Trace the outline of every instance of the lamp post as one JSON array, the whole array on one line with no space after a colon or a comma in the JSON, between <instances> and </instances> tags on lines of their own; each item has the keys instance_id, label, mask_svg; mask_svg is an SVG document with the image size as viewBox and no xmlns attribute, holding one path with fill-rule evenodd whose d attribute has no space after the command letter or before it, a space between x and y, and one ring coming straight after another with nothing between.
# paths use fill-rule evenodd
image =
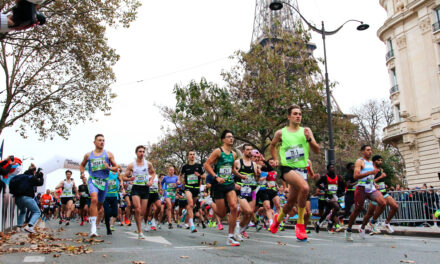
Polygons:
<instances>
[{"instance_id":1,"label":"lamp post","mask_svg":"<svg viewBox=\"0 0 440 264\"><path fill-rule=\"evenodd\" d=\"M303 16L296 7L286 2L274 0L269 6L270 10L276 11L282 9L285 4L294 9L296 13L298 13L301 19L306 23L309 28L318 33L322 36L324 51L325 80L326 90L327 107L329 138L329 149L327 154L328 164L334 164L335 160L334 144L333 131L331 111L331 104L330 93L328 72L327 65L326 42L326 36L335 34L340 31L345 24L349 22L357 22L361 24L357 28L357 30L362 31L368 29L369 25L364 23L361 21L352 19L348 20L335 30L331 31L326 31L325 28L324 21L321 22L321 29L319 29L314 26L307 20Z\"/></svg>"}]
</instances>

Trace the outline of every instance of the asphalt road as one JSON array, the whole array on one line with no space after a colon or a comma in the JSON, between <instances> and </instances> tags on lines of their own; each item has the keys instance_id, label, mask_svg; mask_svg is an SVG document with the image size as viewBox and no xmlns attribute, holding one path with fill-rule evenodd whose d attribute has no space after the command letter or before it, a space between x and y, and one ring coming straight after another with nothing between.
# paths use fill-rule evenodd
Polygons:
<instances>
[{"instance_id":1,"label":"asphalt road","mask_svg":"<svg viewBox=\"0 0 440 264\"><path fill-rule=\"evenodd\" d=\"M249 229L250 238L245 240L240 247L232 247L226 246L226 231L220 231L216 229L204 229L198 228L199 232L191 234L187 229L159 230L146 233L148 240L138 240L133 227L118 227L112 236L102 235L103 242L90 246L93 250L91 254L70 255L63 252L54 258L54 254L28 253L13 253L0 256L0 263L88 263L131 263L135 261L144 261L149 264L156 263L241 263L347 263L400 263L405 260L409 263L437 263L440 255L440 238L428 238L382 235L368 236L366 240L361 240L357 234L353 234L354 242L345 242L343 233L331 234L324 232L310 234L308 242L297 242L295 237L294 230L288 230L275 235L263 230L257 233L253 227ZM58 223L51 221L48 227L55 232L55 236L67 238L78 238L77 232L88 232L89 226L80 227L77 223L73 223L63 231L57 232ZM99 233L106 233L103 225ZM17 237L25 237L27 234L21 234ZM72 241L72 245L79 245Z\"/></svg>"}]
</instances>

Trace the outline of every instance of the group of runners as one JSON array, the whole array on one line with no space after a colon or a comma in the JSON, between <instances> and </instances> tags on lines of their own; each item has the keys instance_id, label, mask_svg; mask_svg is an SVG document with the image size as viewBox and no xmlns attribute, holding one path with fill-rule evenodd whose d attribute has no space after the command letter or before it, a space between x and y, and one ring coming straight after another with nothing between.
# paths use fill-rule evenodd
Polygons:
<instances>
[{"instance_id":1,"label":"group of runners","mask_svg":"<svg viewBox=\"0 0 440 264\"><path fill-rule=\"evenodd\" d=\"M391 207L385 225L388 232L393 232L390 221L397 210L397 204L392 197L386 194L385 175L382 169L382 157L372 155L371 146L366 145L361 148L362 157L353 164L348 164L347 169L352 172L352 177L346 180L335 174L334 164L327 165L327 173L322 177L314 172L309 157L309 152L320 153L320 148L310 128L301 126L302 116L300 107L293 105L287 109L288 126L276 132L270 145L271 158L266 160L250 143L240 146L241 158L233 151L234 139L233 131L226 130L221 134L222 146L215 149L203 165L196 162L196 152L188 150L188 162L178 172L173 165L168 166L166 175L157 175L153 164L145 159L145 146L135 147L136 159L123 170L116 162L113 154L104 149L105 140L102 134L96 135L94 141L95 149L85 154L80 166L82 184L78 186L74 182L71 171L66 171L66 178L57 185L57 193L51 196L50 191L40 197L45 216L50 219L51 215L59 217L59 223L69 225L74 214L78 216L82 226L87 221L90 225L90 237L98 236L97 225L104 219L108 235L112 234L116 219L123 225L131 225L132 214L136 225L136 230L139 239L145 239L144 231L157 230L160 224L166 221L169 229L174 229L173 222L177 222L177 227L186 227L192 232L197 232L197 226L208 227L217 226L219 230L223 230L222 219L228 220L227 246L239 246L244 239L249 237L245 230L254 225L259 231L263 227L275 234L288 218L297 215L295 230L297 241L307 241L307 227L311 216L309 176L315 181L316 194L319 198L319 221L314 225L317 233L326 220L327 229L332 232L334 225L343 224L342 218L350 215L348 224L345 229L345 240L352 241L352 227L357 217L364 208L364 200L368 198L371 202L359 232L364 239L366 224L373 234L378 232L375 223L387 205ZM339 199L345 195L345 210L342 210ZM350 213L350 209L353 204L355 209ZM88 178L85 173L87 167Z\"/></svg>"}]
</instances>

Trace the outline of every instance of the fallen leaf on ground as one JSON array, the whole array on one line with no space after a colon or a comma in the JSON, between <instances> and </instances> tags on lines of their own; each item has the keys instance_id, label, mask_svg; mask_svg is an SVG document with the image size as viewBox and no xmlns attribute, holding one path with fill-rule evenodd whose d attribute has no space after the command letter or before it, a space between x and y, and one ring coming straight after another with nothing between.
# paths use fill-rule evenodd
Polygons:
<instances>
[{"instance_id":1,"label":"fallen leaf on ground","mask_svg":"<svg viewBox=\"0 0 440 264\"><path fill-rule=\"evenodd\" d=\"M417 262L410 260L402 260L399 262L404 263L411 263L412 264Z\"/></svg>"},{"instance_id":2,"label":"fallen leaf on ground","mask_svg":"<svg viewBox=\"0 0 440 264\"><path fill-rule=\"evenodd\" d=\"M187 259L190 257L188 256L180 256L180 258Z\"/></svg>"},{"instance_id":3,"label":"fallen leaf on ground","mask_svg":"<svg viewBox=\"0 0 440 264\"><path fill-rule=\"evenodd\" d=\"M146 262L144 261L132 261L132 264L146 264Z\"/></svg>"},{"instance_id":4,"label":"fallen leaf on ground","mask_svg":"<svg viewBox=\"0 0 440 264\"><path fill-rule=\"evenodd\" d=\"M60 257L60 254L54 254L53 257L56 258Z\"/></svg>"},{"instance_id":5,"label":"fallen leaf on ground","mask_svg":"<svg viewBox=\"0 0 440 264\"><path fill-rule=\"evenodd\" d=\"M407 258L408 257L407 254L404 254L404 257Z\"/></svg>"},{"instance_id":6,"label":"fallen leaf on ground","mask_svg":"<svg viewBox=\"0 0 440 264\"><path fill-rule=\"evenodd\" d=\"M395 248L395 246L392 246L392 248Z\"/></svg>"},{"instance_id":7,"label":"fallen leaf on ground","mask_svg":"<svg viewBox=\"0 0 440 264\"><path fill-rule=\"evenodd\" d=\"M287 243L283 243L279 241L278 242L277 241L278 245L285 246L286 244Z\"/></svg>"},{"instance_id":8,"label":"fallen leaf on ground","mask_svg":"<svg viewBox=\"0 0 440 264\"><path fill-rule=\"evenodd\" d=\"M108 256L104 254L101 256L105 258Z\"/></svg>"}]
</instances>

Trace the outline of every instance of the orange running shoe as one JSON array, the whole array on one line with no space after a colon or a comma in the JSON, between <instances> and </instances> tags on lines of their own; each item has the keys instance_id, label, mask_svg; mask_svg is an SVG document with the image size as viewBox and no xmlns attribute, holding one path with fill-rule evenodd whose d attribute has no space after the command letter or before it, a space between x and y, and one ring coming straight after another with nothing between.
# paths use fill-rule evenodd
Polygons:
<instances>
[{"instance_id":1,"label":"orange running shoe","mask_svg":"<svg viewBox=\"0 0 440 264\"><path fill-rule=\"evenodd\" d=\"M125 225L130 226L131 226L131 223L129 219L125 218L125 222L124 220L125 224Z\"/></svg>"},{"instance_id":2,"label":"orange running shoe","mask_svg":"<svg viewBox=\"0 0 440 264\"><path fill-rule=\"evenodd\" d=\"M305 229L305 225L303 224L296 224L295 230L296 232L296 236L298 241L305 242L307 241L307 235Z\"/></svg>"},{"instance_id":3,"label":"orange running shoe","mask_svg":"<svg viewBox=\"0 0 440 264\"><path fill-rule=\"evenodd\" d=\"M218 226L218 230L221 230L219 231L223 230L223 226L222 223L219 223Z\"/></svg>"}]
</instances>

